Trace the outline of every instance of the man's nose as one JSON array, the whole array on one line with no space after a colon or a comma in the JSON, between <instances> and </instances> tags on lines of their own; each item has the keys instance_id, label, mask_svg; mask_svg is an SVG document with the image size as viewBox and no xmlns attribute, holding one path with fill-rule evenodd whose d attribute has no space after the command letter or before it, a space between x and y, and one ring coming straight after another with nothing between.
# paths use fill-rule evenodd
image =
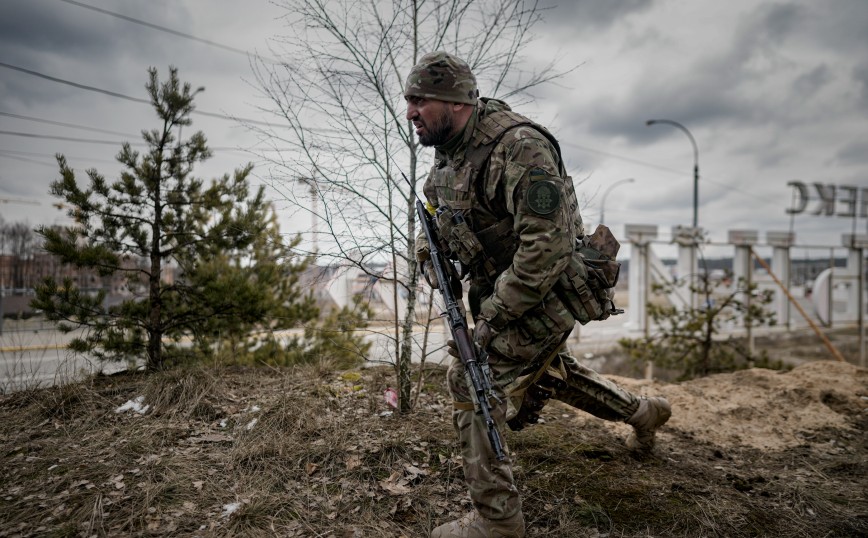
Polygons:
<instances>
[{"instance_id":1,"label":"man's nose","mask_svg":"<svg viewBox=\"0 0 868 538\"><path fill-rule=\"evenodd\" d=\"M408 103L406 115L406 119L411 120L415 119L418 115L418 111L414 105L410 103Z\"/></svg>"}]
</instances>

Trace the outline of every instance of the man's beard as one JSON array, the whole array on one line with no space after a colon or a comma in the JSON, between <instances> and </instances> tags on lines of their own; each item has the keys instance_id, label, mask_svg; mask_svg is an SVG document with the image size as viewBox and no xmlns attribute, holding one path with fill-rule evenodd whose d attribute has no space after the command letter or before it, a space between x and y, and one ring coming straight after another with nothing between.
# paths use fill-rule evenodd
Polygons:
<instances>
[{"instance_id":1,"label":"man's beard","mask_svg":"<svg viewBox=\"0 0 868 538\"><path fill-rule=\"evenodd\" d=\"M425 134L419 135L419 141L422 146L440 146L446 143L452 136L454 125L453 117L445 107L438 116L434 119L430 125L424 125L425 130Z\"/></svg>"}]
</instances>

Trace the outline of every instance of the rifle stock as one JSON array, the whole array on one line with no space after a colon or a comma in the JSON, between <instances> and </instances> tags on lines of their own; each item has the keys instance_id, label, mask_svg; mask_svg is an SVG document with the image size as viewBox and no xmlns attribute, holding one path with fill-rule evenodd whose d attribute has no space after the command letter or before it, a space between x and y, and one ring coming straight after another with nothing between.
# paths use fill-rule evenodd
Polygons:
<instances>
[{"instance_id":1,"label":"rifle stock","mask_svg":"<svg viewBox=\"0 0 868 538\"><path fill-rule=\"evenodd\" d=\"M493 393L490 381L490 375L484 350L480 350L479 355L471 337L466 320L459 305L460 298L455 297L450 284L451 276L447 270L447 261L440 249L440 242L437 229L433 223L432 217L418 198L415 209L429 245L432 264L438 283L438 287L445 304L446 309L443 314L447 319L452 337L455 343L473 393L474 404L477 414L482 415L493 452L500 462L506 459L500 434L491 413L489 398L498 398Z\"/></svg>"}]
</instances>

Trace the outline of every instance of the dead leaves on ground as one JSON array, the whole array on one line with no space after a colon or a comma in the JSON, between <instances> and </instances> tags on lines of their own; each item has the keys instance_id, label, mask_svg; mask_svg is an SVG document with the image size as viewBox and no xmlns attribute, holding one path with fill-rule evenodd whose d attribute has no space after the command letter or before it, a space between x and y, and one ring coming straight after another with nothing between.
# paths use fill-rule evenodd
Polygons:
<instances>
[{"instance_id":1,"label":"dead leaves on ground","mask_svg":"<svg viewBox=\"0 0 868 538\"><path fill-rule=\"evenodd\" d=\"M144 400L137 402L145 412L115 413L116 408L142 392L134 379L116 381L127 386L111 388L111 399L92 392L94 404L80 407L91 413L34 423L39 427L27 426L26 408L17 418L20 427L8 421L0 438L4 467L11 470L0 490L0 538L69 531L84 535L187 535L202 532L219 535L243 534L258 531L287 536L369 537L374 536L415 536L420 522L447 514L449 504L443 477L459 479L460 463L452 453L452 436L443 395L423 395L418 409L410 415L385 415L390 409L382 397L383 388L366 373L334 374L329 380L278 376L264 372L248 372L246 376L222 378L213 384L217 390L196 396L217 412L210 422L190 413L154 412ZM262 465L244 466L245 457L258 457ZM419 420L425 423L430 438L420 438ZM0 407L1 418L7 418L11 409ZM463 497L463 485L449 492Z\"/></svg>"}]
</instances>

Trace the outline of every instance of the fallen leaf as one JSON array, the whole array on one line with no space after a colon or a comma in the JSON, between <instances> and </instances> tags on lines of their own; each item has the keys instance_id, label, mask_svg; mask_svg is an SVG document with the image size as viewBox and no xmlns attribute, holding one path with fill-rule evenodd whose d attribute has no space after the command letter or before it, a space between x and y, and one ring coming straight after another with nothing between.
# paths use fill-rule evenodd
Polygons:
<instances>
[{"instance_id":1,"label":"fallen leaf","mask_svg":"<svg viewBox=\"0 0 868 538\"><path fill-rule=\"evenodd\" d=\"M361 465L361 457L358 455L351 455L347 458L346 465L346 469L349 471L359 468Z\"/></svg>"},{"instance_id":2,"label":"fallen leaf","mask_svg":"<svg viewBox=\"0 0 868 538\"><path fill-rule=\"evenodd\" d=\"M405 471L409 476L411 480L419 476L427 476L428 472L410 464L405 464L404 467Z\"/></svg>"},{"instance_id":3,"label":"fallen leaf","mask_svg":"<svg viewBox=\"0 0 868 538\"><path fill-rule=\"evenodd\" d=\"M403 495L411 492L413 490L407 486L407 481L402 478L402 474L400 471L396 471L387 479L379 482L380 487L392 495Z\"/></svg>"}]
</instances>

